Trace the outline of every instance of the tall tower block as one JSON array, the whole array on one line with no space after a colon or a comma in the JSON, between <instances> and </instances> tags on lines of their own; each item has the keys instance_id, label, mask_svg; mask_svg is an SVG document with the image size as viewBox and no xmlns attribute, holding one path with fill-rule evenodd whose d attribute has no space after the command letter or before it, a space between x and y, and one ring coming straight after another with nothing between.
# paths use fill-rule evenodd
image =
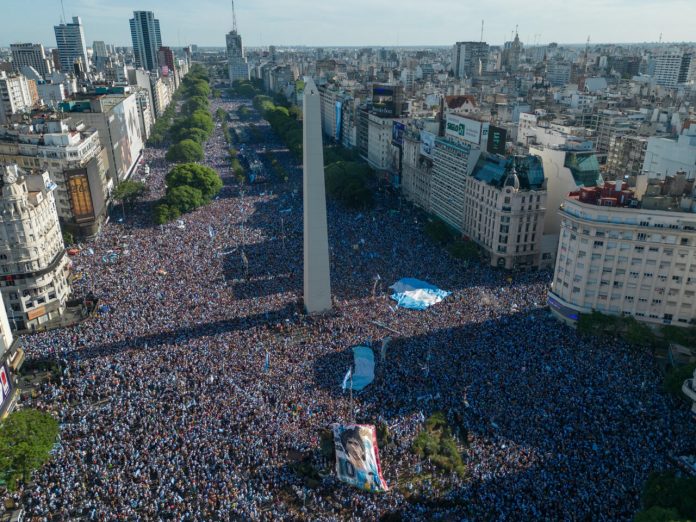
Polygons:
<instances>
[{"instance_id":1,"label":"tall tower block","mask_svg":"<svg viewBox=\"0 0 696 522\"><path fill-rule=\"evenodd\" d=\"M323 153L323 146L321 130L320 95L312 78L305 78L305 84L303 108L303 193L304 215L304 305L309 314L320 313L331 309L331 295L327 223Z\"/></svg>"}]
</instances>

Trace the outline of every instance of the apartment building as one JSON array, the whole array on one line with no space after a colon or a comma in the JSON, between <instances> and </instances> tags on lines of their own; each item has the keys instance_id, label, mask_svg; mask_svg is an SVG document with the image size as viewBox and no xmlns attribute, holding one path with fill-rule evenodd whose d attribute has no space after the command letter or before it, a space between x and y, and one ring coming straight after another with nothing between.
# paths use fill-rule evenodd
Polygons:
<instances>
[{"instance_id":1,"label":"apartment building","mask_svg":"<svg viewBox=\"0 0 696 522\"><path fill-rule=\"evenodd\" d=\"M629 315L647 323L686 326L696 321L696 196L693 183L682 173L665 181L652 180L649 185L643 175L635 191L620 181L606 183L602 186L582 189L569 195L561 205L561 231L554 276L548 299L552 311L561 319L570 323L576 322L580 314L596 310L606 314Z\"/></svg>"},{"instance_id":2,"label":"apartment building","mask_svg":"<svg viewBox=\"0 0 696 522\"><path fill-rule=\"evenodd\" d=\"M31 173L20 170L16 165L2 167L2 196L0 200L0 274L2 281L0 292L11 323L19 330L36 328L63 315L66 303L71 291L68 279L69 266L53 195L53 185L47 172L37 172Z\"/></svg>"},{"instance_id":3,"label":"apartment building","mask_svg":"<svg viewBox=\"0 0 696 522\"><path fill-rule=\"evenodd\" d=\"M546 201L545 179L541 160L534 156L518 156L506 157L488 154L481 154L472 174L464 179L464 202L462 230L464 235L478 243L489 256L491 265L506 269L521 268L539 268L542 264L542 242ZM551 264L551 260L544 260L547 266Z\"/></svg>"},{"instance_id":4,"label":"apartment building","mask_svg":"<svg viewBox=\"0 0 696 522\"><path fill-rule=\"evenodd\" d=\"M481 153L480 148L470 143L447 138L435 138L434 143L432 176L430 200L430 211L458 231L462 233L462 226L464 222L464 211L466 203L465 190L466 178L472 174Z\"/></svg>"},{"instance_id":5,"label":"apartment building","mask_svg":"<svg viewBox=\"0 0 696 522\"><path fill-rule=\"evenodd\" d=\"M15 115L21 113L30 111L33 104L33 99L27 79L22 75L8 75L0 70L0 124L5 124Z\"/></svg>"},{"instance_id":6,"label":"apartment building","mask_svg":"<svg viewBox=\"0 0 696 522\"><path fill-rule=\"evenodd\" d=\"M0 163L17 165L23 169L39 170L47 172L56 189L52 194L62 227L78 238L88 238L97 234L106 216L108 195L113 187L113 182L106 179L109 166L108 152L102 147L97 130L79 126L69 118L62 119L60 115L36 117L30 124L0 127Z\"/></svg>"}]
</instances>

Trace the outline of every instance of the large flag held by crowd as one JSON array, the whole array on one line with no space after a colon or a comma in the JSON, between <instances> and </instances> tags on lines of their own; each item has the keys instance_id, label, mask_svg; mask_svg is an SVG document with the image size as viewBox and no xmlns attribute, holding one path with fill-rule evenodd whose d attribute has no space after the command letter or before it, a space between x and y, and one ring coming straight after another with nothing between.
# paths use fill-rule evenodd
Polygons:
<instances>
[{"instance_id":1,"label":"large flag held by crowd","mask_svg":"<svg viewBox=\"0 0 696 522\"><path fill-rule=\"evenodd\" d=\"M409 278L403 278L395 283L390 287L394 292L390 297L397 302L397 306L410 309L419 310L424 310L431 306L440 302L452 293L441 289L440 289L426 282L417 279Z\"/></svg>"},{"instance_id":2,"label":"large flag held by crowd","mask_svg":"<svg viewBox=\"0 0 696 522\"><path fill-rule=\"evenodd\" d=\"M336 459L336 469L338 478L342 481L369 492L383 492L388 491L388 487L382 475L378 450L375 427L371 425L343 424L333 424Z\"/></svg>"},{"instance_id":3,"label":"large flag held by crowd","mask_svg":"<svg viewBox=\"0 0 696 522\"><path fill-rule=\"evenodd\" d=\"M349 369L342 382L342 390L350 389L360 391L374 381L374 370L375 366L373 349L365 346L358 346L353 347L354 361L354 370Z\"/></svg>"}]
</instances>

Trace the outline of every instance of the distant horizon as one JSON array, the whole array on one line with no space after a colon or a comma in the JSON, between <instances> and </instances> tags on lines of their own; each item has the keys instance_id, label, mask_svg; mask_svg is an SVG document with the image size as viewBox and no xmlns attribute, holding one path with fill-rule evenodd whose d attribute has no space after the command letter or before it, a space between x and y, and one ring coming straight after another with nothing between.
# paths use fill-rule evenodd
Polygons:
<instances>
[{"instance_id":1,"label":"distant horizon","mask_svg":"<svg viewBox=\"0 0 696 522\"><path fill-rule=\"evenodd\" d=\"M597 42L619 45L655 45L661 40L664 45L691 43L694 38L693 22L696 18L696 2L689 0L590 0L550 8L545 0L528 0L522 5L516 0L493 0L466 6L459 0L433 0L426 5L417 0L403 0L398 4L368 0L353 0L348 9L344 2L329 0L319 3L309 0L295 0L291 6L279 6L277 0L236 0L237 26L248 48L281 47L447 47L457 41L480 41L483 29L483 40L495 46L513 39L516 30L525 46L563 41L584 45L589 35L592 46ZM77 15L83 20L86 44L90 47L95 39L118 46L130 46L129 20L136 5L104 0L63 0L64 12L60 0L32 0L30 13L26 0L3 0L1 10L5 24L0 45L6 47L15 42L41 43L50 49L56 46L52 27ZM225 35L232 27L232 15L229 0L166 0L137 0L137 10L151 10L160 21L164 46L181 47L192 43L203 47L224 47ZM368 43L374 39L383 42Z\"/></svg>"},{"instance_id":2,"label":"distant horizon","mask_svg":"<svg viewBox=\"0 0 696 522\"><path fill-rule=\"evenodd\" d=\"M414 45L403 44L399 45L371 44L349 45L327 45L291 44L244 45L244 49L267 49L270 45L280 49L286 48L329 49L353 49L368 48L391 49L444 49L454 46L455 42L450 44ZM696 41L682 41L666 42L590 42L590 47L614 45L615 46L668 46L689 45L696 46ZM558 42L549 42L528 45L524 44L524 49L546 47L552 44L556 44L560 47L585 47L585 42L570 43ZM225 50L225 45L208 45L191 42L183 45L164 45L172 49L182 49L191 45L196 45L200 48ZM11 42L11 44L22 43L42 44L46 50L58 47L54 44L47 44L40 42L26 41ZM113 44L105 40L105 45L112 45L119 48L132 47L132 42L127 44ZM502 47L504 43L485 42L492 47ZM10 49L10 44L0 45L1 49ZM87 48L92 49L93 43L87 43Z\"/></svg>"}]
</instances>

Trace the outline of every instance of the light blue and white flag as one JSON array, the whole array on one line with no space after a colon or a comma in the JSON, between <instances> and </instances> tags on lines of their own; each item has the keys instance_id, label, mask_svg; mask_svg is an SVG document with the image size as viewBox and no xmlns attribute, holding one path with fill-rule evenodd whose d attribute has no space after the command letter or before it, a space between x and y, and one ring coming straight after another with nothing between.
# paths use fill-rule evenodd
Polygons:
<instances>
[{"instance_id":1,"label":"light blue and white flag","mask_svg":"<svg viewBox=\"0 0 696 522\"><path fill-rule=\"evenodd\" d=\"M343 391L347 390L350 386L350 382L352 377L352 370L350 367L344 377L342 384L342 389Z\"/></svg>"}]
</instances>

